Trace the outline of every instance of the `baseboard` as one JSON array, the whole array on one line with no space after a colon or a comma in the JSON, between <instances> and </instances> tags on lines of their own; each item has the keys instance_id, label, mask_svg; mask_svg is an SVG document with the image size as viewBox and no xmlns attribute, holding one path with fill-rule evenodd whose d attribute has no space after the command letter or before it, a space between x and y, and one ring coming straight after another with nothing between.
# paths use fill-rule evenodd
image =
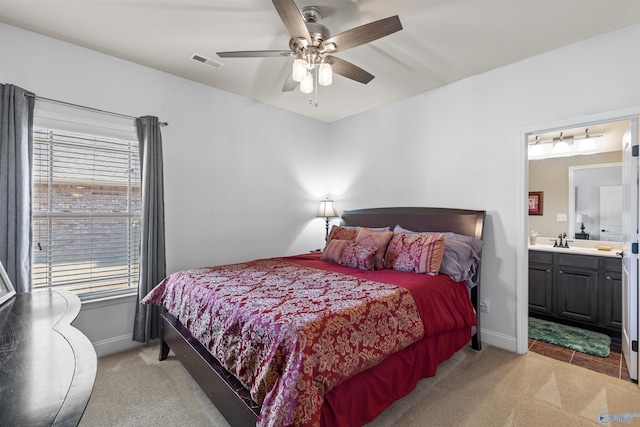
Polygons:
<instances>
[{"instance_id":1,"label":"baseboard","mask_svg":"<svg viewBox=\"0 0 640 427\"><path fill-rule=\"evenodd\" d=\"M517 353L517 347L516 338L511 336L500 334L490 330L482 329L481 327L481 336L482 342L493 346L498 347L511 352Z\"/></svg>"},{"instance_id":2,"label":"baseboard","mask_svg":"<svg viewBox=\"0 0 640 427\"><path fill-rule=\"evenodd\" d=\"M143 345L142 343L132 340L132 334L128 334L117 337L110 338L105 340L97 341L92 343L95 349L97 357L100 357L138 347Z\"/></svg>"}]
</instances>

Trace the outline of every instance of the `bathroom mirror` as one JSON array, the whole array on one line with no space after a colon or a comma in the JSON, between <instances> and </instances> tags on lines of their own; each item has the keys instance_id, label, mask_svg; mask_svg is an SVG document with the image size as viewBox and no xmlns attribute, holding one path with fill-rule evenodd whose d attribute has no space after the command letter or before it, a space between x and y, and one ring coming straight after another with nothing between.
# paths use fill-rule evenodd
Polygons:
<instances>
[{"instance_id":1,"label":"bathroom mirror","mask_svg":"<svg viewBox=\"0 0 640 427\"><path fill-rule=\"evenodd\" d=\"M622 242L622 163L611 163L569 167L569 215L568 220L569 230L568 234L577 238L585 238L591 240Z\"/></svg>"}]
</instances>

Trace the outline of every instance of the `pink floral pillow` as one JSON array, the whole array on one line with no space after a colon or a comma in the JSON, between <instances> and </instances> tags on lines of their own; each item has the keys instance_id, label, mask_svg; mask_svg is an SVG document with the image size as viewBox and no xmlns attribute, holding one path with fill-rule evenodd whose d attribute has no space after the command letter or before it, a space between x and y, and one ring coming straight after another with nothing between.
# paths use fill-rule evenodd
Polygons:
<instances>
[{"instance_id":1,"label":"pink floral pillow","mask_svg":"<svg viewBox=\"0 0 640 427\"><path fill-rule=\"evenodd\" d=\"M345 246L349 243L349 240L336 239L332 239L326 246L321 256L321 259L324 260L336 263L340 263Z\"/></svg>"},{"instance_id":2,"label":"pink floral pillow","mask_svg":"<svg viewBox=\"0 0 640 427\"><path fill-rule=\"evenodd\" d=\"M394 233L391 231L374 232L366 228L361 228L358 232L355 242L360 245L371 246L377 247L377 251L374 264L375 269L383 269L383 258L390 240Z\"/></svg>"},{"instance_id":3,"label":"pink floral pillow","mask_svg":"<svg viewBox=\"0 0 640 427\"><path fill-rule=\"evenodd\" d=\"M435 275L439 272L444 252L444 234L414 234L394 233L394 234L388 246L384 261L385 268L411 272L432 274Z\"/></svg>"},{"instance_id":4,"label":"pink floral pillow","mask_svg":"<svg viewBox=\"0 0 640 427\"><path fill-rule=\"evenodd\" d=\"M327 240L327 245L334 239L353 241L355 240L358 233L358 229L353 228L349 228L335 225L333 225Z\"/></svg>"},{"instance_id":5,"label":"pink floral pillow","mask_svg":"<svg viewBox=\"0 0 640 427\"><path fill-rule=\"evenodd\" d=\"M340 262L343 265L364 270L373 270L375 265L375 259L378 249L376 246L372 246L360 245L353 242L348 242L346 245L342 254L342 258Z\"/></svg>"}]
</instances>

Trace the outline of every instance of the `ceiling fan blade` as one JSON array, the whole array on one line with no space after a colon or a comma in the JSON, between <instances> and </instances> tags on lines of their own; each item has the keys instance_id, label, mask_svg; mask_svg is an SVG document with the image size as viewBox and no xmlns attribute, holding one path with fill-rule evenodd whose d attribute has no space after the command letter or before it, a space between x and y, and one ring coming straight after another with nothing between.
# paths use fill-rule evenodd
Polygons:
<instances>
[{"instance_id":1,"label":"ceiling fan blade","mask_svg":"<svg viewBox=\"0 0 640 427\"><path fill-rule=\"evenodd\" d=\"M291 36L291 38L296 39L301 37L307 40L308 43L311 43L311 38L307 26L298 8L293 0L272 0L272 1L284 24L288 30Z\"/></svg>"},{"instance_id":2,"label":"ceiling fan blade","mask_svg":"<svg viewBox=\"0 0 640 427\"><path fill-rule=\"evenodd\" d=\"M361 68L351 63L336 57L332 56L328 56L324 59L331 64L333 72L343 76L361 83L366 84L370 82L374 77L374 76Z\"/></svg>"},{"instance_id":3,"label":"ceiling fan blade","mask_svg":"<svg viewBox=\"0 0 640 427\"><path fill-rule=\"evenodd\" d=\"M289 57L293 54L288 50L263 50L261 51L239 51L221 52L217 52L217 55L222 58L238 58L261 57Z\"/></svg>"},{"instance_id":4,"label":"ceiling fan blade","mask_svg":"<svg viewBox=\"0 0 640 427\"><path fill-rule=\"evenodd\" d=\"M293 81L293 77L292 73L290 73L282 88L282 92L288 92L293 91L297 87L299 83L294 80Z\"/></svg>"},{"instance_id":5,"label":"ceiling fan blade","mask_svg":"<svg viewBox=\"0 0 640 427\"><path fill-rule=\"evenodd\" d=\"M346 31L329 38L323 42L321 46L326 46L332 42L337 48L331 52L343 51L375 40L384 37L400 30L403 28L398 16L396 15L391 17L372 22Z\"/></svg>"}]
</instances>

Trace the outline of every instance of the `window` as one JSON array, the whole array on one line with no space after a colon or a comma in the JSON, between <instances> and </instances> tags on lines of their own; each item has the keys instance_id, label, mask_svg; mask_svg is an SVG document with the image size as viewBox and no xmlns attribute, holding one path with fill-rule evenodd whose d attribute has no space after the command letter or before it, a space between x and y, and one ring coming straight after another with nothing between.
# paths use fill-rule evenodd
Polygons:
<instances>
[{"instance_id":1,"label":"window","mask_svg":"<svg viewBox=\"0 0 640 427\"><path fill-rule=\"evenodd\" d=\"M34 130L32 225L33 238L32 279L34 288L51 287L63 287L85 298L137 290L140 251L141 188L138 143L135 138L118 138L66 131L36 126Z\"/></svg>"}]
</instances>

